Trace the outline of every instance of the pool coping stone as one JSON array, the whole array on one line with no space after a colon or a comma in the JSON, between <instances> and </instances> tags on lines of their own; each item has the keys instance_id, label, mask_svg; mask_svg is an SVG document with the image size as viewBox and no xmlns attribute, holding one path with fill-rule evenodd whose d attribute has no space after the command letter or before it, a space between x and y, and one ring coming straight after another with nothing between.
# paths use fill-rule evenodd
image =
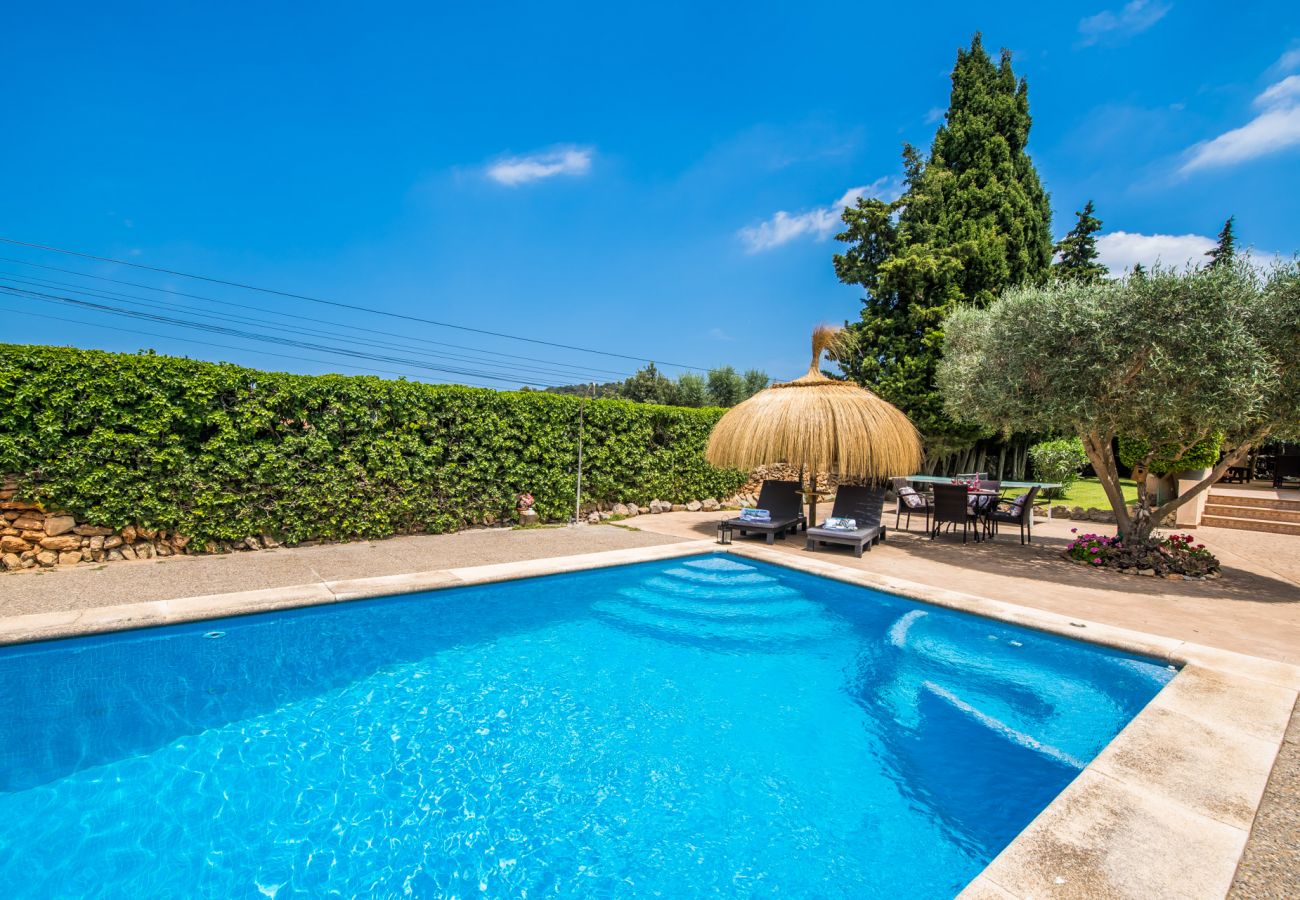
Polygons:
<instances>
[{"instance_id":1,"label":"pool coping stone","mask_svg":"<svg viewBox=\"0 0 1300 900\"><path fill-rule=\"evenodd\" d=\"M756 546L699 540L568 556L173 599L71 611L0 618L0 646L243 615L722 552L902 596L919 601L1149 657L1180 667L1178 674L1028 826L959 895L966 900L981 898L1224 898L1230 887L1300 690L1300 667L1081 619L841 566L825 558L792 556Z\"/></svg>"}]
</instances>

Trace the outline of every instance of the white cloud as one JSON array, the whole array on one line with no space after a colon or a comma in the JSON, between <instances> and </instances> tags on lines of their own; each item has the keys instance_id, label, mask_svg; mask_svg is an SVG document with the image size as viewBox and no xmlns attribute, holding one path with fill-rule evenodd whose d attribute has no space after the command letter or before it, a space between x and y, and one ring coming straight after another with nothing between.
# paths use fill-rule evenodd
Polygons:
<instances>
[{"instance_id":1,"label":"white cloud","mask_svg":"<svg viewBox=\"0 0 1300 900\"><path fill-rule=\"evenodd\" d=\"M1148 269L1156 265L1179 269L1189 264L1202 265L1207 263L1206 252L1217 245L1217 239L1208 236L1193 234L1145 234L1117 231L1097 236L1098 259L1115 276L1121 276L1139 262ZM1288 260L1282 254L1257 251L1248 248L1237 250L1254 265L1265 269Z\"/></svg>"},{"instance_id":2,"label":"white cloud","mask_svg":"<svg viewBox=\"0 0 1300 900\"><path fill-rule=\"evenodd\" d=\"M809 236L817 240L826 240L840 226L842 209L854 205L859 197L877 197L891 201L902 194L902 183L897 179L887 175L865 186L851 188L832 204L795 214L782 210L758 225L743 227L738 233L748 252L757 253L777 247L801 237Z\"/></svg>"},{"instance_id":3,"label":"white cloud","mask_svg":"<svg viewBox=\"0 0 1300 900\"><path fill-rule=\"evenodd\" d=\"M1147 30L1167 14L1172 7L1172 3L1144 0L1132 0L1117 11L1106 10L1080 20L1078 27L1084 45L1090 45L1105 39L1129 37Z\"/></svg>"},{"instance_id":4,"label":"white cloud","mask_svg":"<svg viewBox=\"0 0 1300 900\"><path fill-rule=\"evenodd\" d=\"M1285 52L1268 71L1279 74L1290 72L1300 68L1300 47L1295 47Z\"/></svg>"},{"instance_id":5,"label":"white cloud","mask_svg":"<svg viewBox=\"0 0 1300 900\"><path fill-rule=\"evenodd\" d=\"M1293 105L1300 96L1300 75L1291 75L1271 85L1255 98L1253 106L1266 109Z\"/></svg>"},{"instance_id":6,"label":"white cloud","mask_svg":"<svg viewBox=\"0 0 1300 900\"><path fill-rule=\"evenodd\" d=\"M564 146L523 156L503 158L487 166L486 171L487 177L505 186L516 186L533 181L562 175L573 176L584 175L590 170L593 153L591 148Z\"/></svg>"},{"instance_id":7,"label":"white cloud","mask_svg":"<svg viewBox=\"0 0 1300 900\"><path fill-rule=\"evenodd\" d=\"M1187 157L1179 171L1185 174L1202 169L1233 165L1300 145L1300 75L1291 75L1271 85L1256 97L1252 104L1262 111L1248 123L1193 146L1187 152Z\"/></svg>"},{"instance_id":8,"label":"white cloud","mask_svg":"<svg viewBox=\"0 0 1300 900\"><path fill-rule=\"evenodd\" d=\"M1158 264L1170 267L1180 268L1191 262L1205 262L1204 253L1217 244L1215 240L1205 236L1193 234L1174 235L1164 234L1145 234L1116 231L1098 236L1097 241L1099 261L1109 269L1112 274L1120 275L1140 262L1146 269Z\"/></svg>"}]
</instances>

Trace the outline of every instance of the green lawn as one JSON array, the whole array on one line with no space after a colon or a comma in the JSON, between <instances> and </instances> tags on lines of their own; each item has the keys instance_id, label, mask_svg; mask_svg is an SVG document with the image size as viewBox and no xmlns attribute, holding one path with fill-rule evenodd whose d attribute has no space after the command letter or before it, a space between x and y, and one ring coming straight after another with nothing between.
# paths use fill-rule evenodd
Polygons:
<instances>
[{"instance_id":1,"label":"green lawn","mask_svg":"<svg viewBox=\"0 0 1300 900\"><path fill-rule=\"evenodd\" d=\"M1100 483L1096 478L1085 478L1076 482L1068 489L1064 498L1050 501L1054 505L1078 506L1086 508L1110 509L1110 504ZM1121 483L1125 500L1131 503L1136 501L1137 497L1136 484L1130 479L1122 479Z\"/></svg>"}]
</instances>

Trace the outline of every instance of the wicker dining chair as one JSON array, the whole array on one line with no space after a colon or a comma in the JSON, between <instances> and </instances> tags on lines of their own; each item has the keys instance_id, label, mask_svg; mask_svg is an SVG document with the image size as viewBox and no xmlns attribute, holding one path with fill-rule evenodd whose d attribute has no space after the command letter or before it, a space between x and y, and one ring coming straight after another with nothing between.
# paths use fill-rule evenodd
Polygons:
<instances>
[{"instance_id":1,"label":"wicker dining chair","mask_svg":"<svg viewBox=\"0 0 1300 900\"><path fill-rule=\"evenodd\" d=\"M945 524L954 526L961 523L963 529L963 543L966 543L968 530L971 524L973 514L968 504L969 490L965 484L945 484L939 483L934 485L934 501L932 527L930 534L932 540L936 537ZM976 534L977 540L979 535L977 529Z\"/></svg>"},{"instance_id":2,"label":"wicker dining chair","mask_svg":"<svg viewBox=\"0 0 1300 900\"><path fill-rule=\"evenodd\" d=\"M1031 529L1034 501L1039 490L1039 486L1033 486L1024 494L1014 500L1001 502L989 515L990 524L994 527L992 533L996 534L998 523L1016 524L1019 528L1021 544L1032 543L1032 533Z\"/></svg>"},{"instance_id":3,"label":"wicker dining chair","mask_svg":"<svg viewBox=\"0 0 1300 900\"><path fill-rule=\"evenodd\" d=\"M933 507L930 496L919 493L902 477L895 477L890 480L897 499L896 520L896 529L899 528L899 523L903 515L907 515L907 523L906 527L910 529L910 516L914 513L924 513L927 533L930 528L930 515Z\"/></svg>"}]
</instances>

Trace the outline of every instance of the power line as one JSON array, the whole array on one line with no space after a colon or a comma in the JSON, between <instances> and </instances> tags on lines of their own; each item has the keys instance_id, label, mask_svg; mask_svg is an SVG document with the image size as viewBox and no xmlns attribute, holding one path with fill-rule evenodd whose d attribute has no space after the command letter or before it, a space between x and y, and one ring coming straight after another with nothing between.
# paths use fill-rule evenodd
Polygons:
<instances>
[{"instance_id":1,"label":"power line","mask_svg":"<svg viewBox=\"0 0 1300 900\"><path fill-rule=\"evenodd\" d=\"M259 348L242 347L190 338L186 338L187 343L198 345L258 354L266 356L310 362L336 367L368 372L414 378L420 377L407 372L359 366L333 361L280 353ZM89 322L85 320L45 313L35 313L21 310L5 309L5 315L20 315L43 320L53 320L89 326L99 329L115 331L140 336L173 339L170 335L132 328L127 328ZM478 383L477 387L487 387Z\"/></svg>"},{"instance_id":2,"label":"power line","mask_svg":"<svg viewBox=\"0 0 1300 900\"><path fill-rule=\"evenodd\" d=\"M330 300L206 276L194 274L45 245L0 237L0 242L23 247L119 265L236 288L395 318L485 335L581 352L590 353L677 368L706 371L705 367L700 367L633 356L470 327L359 305Z\"/></svg>"},{"instance_id":3,"label":"power line","mask_svg":"<svg viewBox=\"0 0 1300 900\"><path fill-rule=\"evenodd\" d=\"M415 335L399 335L395 333L333 320L325 320L299 314L287 313L229 300L214 298L141 283L122 280L66 268L37 263L22 259L0 256L0 261L97 280L130 287L247 310L288 319L318 323L419 343L556 366L582 372L616 376L620 378L630 377L629 373L512 354L465 345L436 341ZM52 285L86 291L81 285L49 279L35 279ZM147 302L145 298L122 292L106 291L106 293ZM578 375L578 381L590 380L588 375Z\"/></svg>"},{"instance_id":4,"label":"power line","mask_svg":"<svg viewBox=\"0 0 1300 900\"><path fill-rule=\"evenodd\" d=\"M72 285L52 279L30 278L0 272L0 278L7 279L11 287L14 283L30 285L40 288L59 287L69 288L73 294L153 309L159 306L168 307L196 318L231 322L241 325L255 324L263 328L295 335L303 333L334 339L344 339L352 343L407 352L417 352L430 358L482 364L487 362L480 357L440 352L434 353L390 342L369 340L351 335L300 326L288 327L262 321L250 322L247 318L216 313L199 313L184 305L162 300L155 300L114 291L91 290L78 285ZM587 380L589 375L552 367L505 362L490 364L497 370L556 378ZM509 360L516 358L501 353ZM0 285L6 284L6 280L0 280ZM309 321L308 317L296 317Z\"/></svg>"},{"instance_id":5,"label":"power line","mask_svg":"<svg viewBox=\"0 0 1300 900\"><path fill-rule=\"evenodd\" d=\"M75 298L50 294L0 282L0 289L12 295L42 302L70 305L95 313L152 321L171 326L227 335L269 343L308 347L326 352L343 354L350 357L380 359L461 376L472 374L467 370L433 365L422 359L408 359L342 349L327 345L313 344L273 335L265 335L230 327L174 318L154 312L140 312ZM529 380L537 373L526 371L524 375L514 374L508 379L495 376L481 376L508 382L544 384L549 385L553 382ZM204 315L181 310L187 314L208 319L216 318L233 321L237 324L245 324L242 320L220 315ZM75 292L91 297L98 296L90 292ZM321 332L326 337L337 338L341 336ZM272 330L285 331L290 330L271 326ZM461 361L478 362L482 360L469 359ZM408 348L395 347L401 351Z\"/></svg>"},{"instance_id":6,"label":"power line","mask_svg":"<svg viewBox=\"0 0 1300 900\"><path fill-rule=\"evenodd\" d=\"M262 334L221 326L186 321L157 314L120 309L91 301L0 285L0 292L50 303L56 303L163 324L269 343L302 348L355 358L387 362L459 376L505 382L545 386L562 386L553 382L505 377L471 370L435 365L417 360L382 355Z\"/></svg>"}]
</instances>

